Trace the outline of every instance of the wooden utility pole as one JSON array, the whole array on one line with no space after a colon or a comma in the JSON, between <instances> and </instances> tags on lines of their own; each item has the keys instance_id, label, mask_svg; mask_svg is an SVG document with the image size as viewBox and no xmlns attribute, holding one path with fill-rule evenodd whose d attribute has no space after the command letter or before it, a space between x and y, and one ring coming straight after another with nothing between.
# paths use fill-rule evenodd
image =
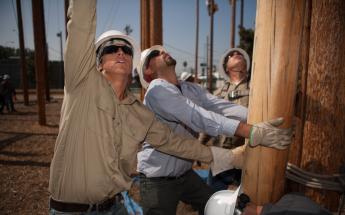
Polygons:
<instances>
[{"instance_id":1,"label":"wooden utility pole","mask_svg":"<svg viewBox=\"0 0 345 215\"><path fill-rule=\"evenodd\" d=\"M236 23L236 0L229 0L231 5L232 11L231 21L230 38L230 47L233 48L235 47L235 39Z\"/></svg>"},{"instance_id":2,"label":"wooden utility pole","mask_svg":"<svg viewBox=\"0 0 345 215\"><path fill-rule=\"evenodd\" d=\"M141 30L141 50L144 50L154 45L162 45L163 43L162 24L162 1L160 0L141 0L140 3ZM144 96L145 92L145 91L142 87L141 94L142 101Z\"/></svg>"},{"instance_id":3,"label":"wooden utility pole","mask_svg":"<svg viewBox=\"0 0 345 215\"><path fill-rule=\"evenodd\" d=\"M344 142L345 136L345 117L344 113L345 107L345 56L344 52L345 48L345 1L341 0L313 0L312 3L310 39L310 49L308 71L307 75L308 79L306 90L306 105L303 138L303 146L301 160L301 168L311 172L328 175L338 173L340 168L345 162L345 146ZM333 211L337 210L337 205L339 202L339 194L331 191L312 189L306 189L306 195Z\"/></svg>"},{"instance_id":4,"label":"wooden utility pole","mask_svg":"<svg viewBox=\"0 0 345 215\"><path fill-rule=\"evenodd\" d=\"M303 23L305 8L305 1L276 0L258 0L253 62L253 70L252 74L248 120L249 124L255 124L259 122L266 121L278 117L284 117L285 121L282 127L291 127L294 110L294 106L299 58L299 53L302 35ZM243 184L244 192L249 195L253 202L260 205L270 202L275 202L284 194L285 172L288 154L288 150L278 150L270 148L258 146L259 147L247 147L246 152L246 158L243 170Z\"/></svg>"},{"instance_id":5,"label":"wooden utility pole","mask_svg":"<svg viewBox=\"0 0 345 215\"><path fill-rule=\"evenodd\" d=\"M37 100L38 104L38 108L39 124L42 125L46 125L45 104L44 94L45 82L45 73L46 67L45 63L46 55L45 57L46 51L45 32L44 23L43 4L43 0L32 0L32 8L34 28L34 32L35 54L35 60L36 78Z\"/></svg>"},{"instance_id":6,"label":"wooden utility pole","mask_svg":"<svg viewBox=\"0 0 345 215\"><path fill-rule=\"evenodd\" d=\"M163 41L162 40L162 1L160 0L141 0L141 5L140 3L141 9L141 49L143 50L149 48L154 45L162 45Z\"/></svg>"},{"instance_id":7,"label":"wooden utility pole","mask_svg":"<svg viewBox=\"0 0 345 215\"><path fill-rule=\"evenodd\" d=\"M67 29L67 25L68 19L67 15L69 14L67 14L69 5L69 0L64 0L64 7L65 21L65 39L67 39L68 34Z\"/></svg>"},{"instance_id":8,"label":"wooden utility pole","mask_svg":"<svg viewBox=\"0 0 345 215\"><path fill-rule=\"evenodd\" d=\"M64 86L64 66L63 61L64 63L63 56L63 50L62 35L62 31L61 31L56 34L60 41L60 68L61 68L60 70L61 74L62 86Z\"/></svg>"},{"instance_id":9,"label":"wooden utility pole","mask_svg":"<svg viewBox=\"0 0 345 215\"><path fill-rule=\"evenodd\" d=\"M241 4L240 2L240 10L241 8L240 15L240 27L242 28L243 27L243 23L244 9L244 0L240 0Z\"/></svg>"},{"instance_id":10,"label":"wooden utility pole","mask_svg":"<svg viewBox=\"0 0 345 215\"><path fill-rule=\"evenodd\" d=\"M194 82L197 83L198 83L198 53L199 37L199 0L196 0L196 37L195 54L195 61Z\"/></svg>"},{"instance_id":11,"label":"wooden utility pole","mask_svg":"<svg viewBox=\"0 0 345 215\"><path fill-rule=\"evenodd\" d=\"M306 2L302 39L300 55L300 60L298 68L298 79L296 96L295 115L295 132L293 141L290 147L289 154L289 162L299 167L301 162L302 151L303 143L303 139L304 125L306 117L305 114L306 108L307 90L306 92L308 77L309 51L310 49L310 36L311 14L311 6L312 0L305 0Z\"/></svg>"},{"instance_id":12,"label":"wooden utility pole","mask_svg":"<svg viewBox=\"0 0 345 215\"><path fill-rule=\"evenodd\" d=\"M18 32L20 49L21 69L21 82L23 91L24 105L29 105L28 87L27 74L27 70L25 54L25 47L23 31L22 17L21 6L21 2L20 0L16 0L17 11L18 21Z\"/></svg>"},{"instance_id":13,"label":"wooden utility pole","mask_svg":"<svg viewBox=\"0 0 345 215\"><path fill-rule=\"evenodd\" d=\"M210 17L210 42L209 57L208 61L207 84L207 88L209 92L212 92L213 90L212 83L213 75L213 30L214 18L214 14L218 9L218 7L214 0L208 0L207 7L208 5L208 13Z\"/></svg>"},{"instance_id":14,"label":"wooden utility pole","mask_svg":"<svg viewBox=\"0 0 345 215\"><path fill-rule=\"evenodd\" d=\"M50 102L50 89L48 75L48 66L49 62L48 51L48 43L45 42L45 51L44 55L45 59L44 58L45 68L44 78L45 80L45 93L46 101ZM45 31L45 24L44 26L44 33ZM44 14L43 11L43 7L42 9L42 13ZM44 36L44 41L45 39L45 34ZM44 24L44 19L43 22Z\"/></svg>"}]
</instances>

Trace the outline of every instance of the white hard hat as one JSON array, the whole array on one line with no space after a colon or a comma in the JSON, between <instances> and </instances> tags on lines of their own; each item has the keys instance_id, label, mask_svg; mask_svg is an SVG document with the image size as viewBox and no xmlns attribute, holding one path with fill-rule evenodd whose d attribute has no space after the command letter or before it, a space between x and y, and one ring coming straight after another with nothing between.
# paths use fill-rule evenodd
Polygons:
<instances>
[{"instance_id":1,"label":"white hard hat","mask_svg":"<svg viewBox=\"0 0 345 215\"><path fill-rule=\"evenodd\" d=\"M242 54L246 62L247 71L249 71L250 65L250 60L249 56L246 51L240 48L231 48L227 50L222 56L219 63L220 73L220 74L224 79L228 80L229 78L225 70L224 65L225 62L224 62L228 55L232 52L237 51Z\"/></svg>"},{"instance_id":2,"label":"white hard hat","mask_svg":"<svg viewBox=\"0 0 345 215\"><path fill-rule=\"evenodd\" d=\"M97 39L95 44L96 48L96 53L100 47L103 43L108 41L112 39L116 39L116 38L125 40L126 41L132 46L133 50L133 71L136 67L139 61L140 49L138 45L136 43L133 38L127 35L120 31L114 30L110 30L101 34Z\"/></svg>"},{"instance_id":3,"label":"white hard hat","mask_svg":"<svg viewBox=\"0 0 345 215\"><path fill-rule=\"evenodd\" d=\"M8 74L4 74L3 76L3 80L7 80L11 78L10 77Z\"/></svg>"},{"instance_id":4,"label":"white hard hat","mask_svg":"<svg viewBox=\"0 0 345 215\"><path fill-rule=\"evenodd\" d=\"M240 188L239 186L236 191L229 190L225 190L219 191L213 194L210 198L206 204L204 212L205 215L232 215L234 214L237 198Z\"/></svg>"},{"instance_id":5,"label":"white hard hat","mask_svg":"<svg viewBox=\"0 0 345 215\"><path fill-rule=\"evenodd\" d=\"M161 51L167 52L166 51L163 46L159 45L155 45L141 52L141 56L140 61L137 68L137 71L139 75L141 84L145 90L146 89L147 89L149 85L149 84L144 78L144 72L146 68L146 59L151 52L156 50Z\"/></svg>"},{"instance_id":6,"label":"white hard hat","mask_svg":"<svg viewBox=\"0 0 345 215\"><path fill-rule=\"evenodd\" d=\"M192 74L188 72L182 72L180 76L180 80L185 81L190 77L192 76Z\"/></svg>"}]
</instances>

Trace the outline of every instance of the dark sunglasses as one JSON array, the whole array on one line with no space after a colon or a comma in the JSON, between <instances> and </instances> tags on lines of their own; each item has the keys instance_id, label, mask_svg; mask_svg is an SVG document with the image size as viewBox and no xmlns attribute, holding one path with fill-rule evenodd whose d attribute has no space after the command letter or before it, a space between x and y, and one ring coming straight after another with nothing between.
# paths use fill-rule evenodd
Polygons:
<instances>
[{"instance_id":1,"label":"dark sunglasses","mask_svg":"<svg viewBox=\"0 0 345 215\"><path fill-rule=\"evenodd\" d=\"M244 56L239 52L237 51L233 51L229 53L227 57L232 57L236 52L238 56L239 55Z\"/></svg>"},{"instance_id":2,"label":"dark sunglasses","mask_svg":"<svg viewBox=\"0 0 345 215\"><path fill-rule=\"evenodd\" d=\"M118 52L119 48L121 48L121 49L124 53L128 55L133 56L133 51L131 47L124 45L120 46L116 45L110 45L112 46L108 46L104 47L104 48L102 52L102 57L105 54L110 54Z\"/></svg>"},{"instance_id":3,"label":"dark sunglasses","mask_svg":"<svg viewBox=\"0 0 345 215\"><path fill-rule=\"evenodd\" d=\"M156 57L160 55L160 51L159 50L155 50L153 51L147 56L146 61L146 67L147 69L150 61L151 60Z\"/></svg>"}]
</instances>

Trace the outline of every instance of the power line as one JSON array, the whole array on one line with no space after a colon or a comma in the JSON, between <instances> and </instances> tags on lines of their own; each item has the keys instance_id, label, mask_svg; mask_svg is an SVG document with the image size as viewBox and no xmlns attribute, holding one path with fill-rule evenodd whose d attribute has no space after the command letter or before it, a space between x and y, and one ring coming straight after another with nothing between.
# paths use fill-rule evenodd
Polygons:
<instances>
[{"instance_id":1,"label":"power line","mask_svg":"<svg viewBox=\"0 0 345 215\"><path fill-rule=\"evenodd\" d=\"M194 54L185 50L178 48L166 43L164 43L164 46L166 46L175 50L181 53L183 53L190 56L194 57ZM206 57L204 57L198 56L198 59L206 60ZM220 58L220 55L216 54L218 55L215 57ZM217 53L219 53L218 51Z\"/></svg>"}]
</instances>

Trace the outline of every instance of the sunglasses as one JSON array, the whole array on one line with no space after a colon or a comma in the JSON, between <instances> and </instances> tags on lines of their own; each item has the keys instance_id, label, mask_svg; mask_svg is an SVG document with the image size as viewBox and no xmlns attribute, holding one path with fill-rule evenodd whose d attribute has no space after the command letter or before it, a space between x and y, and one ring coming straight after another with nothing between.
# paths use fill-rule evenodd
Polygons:
<instances>
[{"instance_id":1,"label":"sunglasses","mask_svg":"<svg viewBox=\"0 0 345 215\"><path fill-rule=\"evenodd\" d=\"M146 67L147 69L150 61L151 60L156 57L160 55L160 51L159 50L155 50L153 51L147 56L146 61Z\"/></svg>"},{"instance_id":2,"label":"sunglasses","mask_svg":"<svg viewBox=\"0 0 345 215\"><path fill-rule=\"evenodd\" d=\"M124 53L133 57L133 51L131 47L126 45L120 45L122 46L114 45L110 45L112 46L108 46L104 47L101 55L102 57L105 54L110 54L118 52L119 49L121 48L121 49Z\"/></svg>"},{"instance_id":3,"label":"sunglasses","mask_svg":"<svg viewBox=\"0 0 345 215\"><path fill-rule=\"evenodd\" d=\"M236 51L232 51L234 52L230 52L227 57L229 58L230 57L234 56L236 52L237 55L239 55L243 56L240 52Z\"/></svg>"}]
</instances>

